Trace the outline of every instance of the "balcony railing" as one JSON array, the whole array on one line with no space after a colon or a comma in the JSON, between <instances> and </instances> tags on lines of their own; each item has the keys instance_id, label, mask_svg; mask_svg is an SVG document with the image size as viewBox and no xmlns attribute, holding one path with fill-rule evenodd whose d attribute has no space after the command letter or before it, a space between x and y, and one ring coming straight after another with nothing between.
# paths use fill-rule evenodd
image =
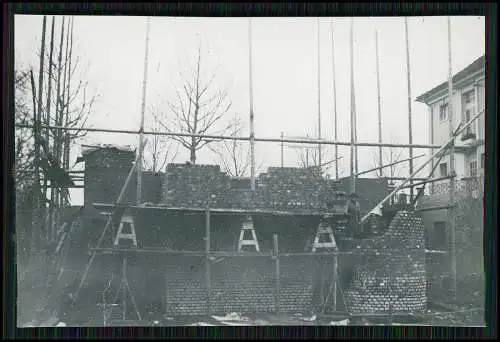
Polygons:
<instances>
[{"instance_id":1,"label":"balcony railing","mask_svg":"<svg viewBox=\"0 0 500 342\"><path fill-rule=\"evenodd\" d=\"M475 197L484 195L484 177L480 176L478 177L473 177L463 178L460 180L454 182L455 186L455 193L459 196L470 196ZM439 195L449 193L451 184L450 181L445 181L434 184L431 195Z\"/></svg>"}]
</instances>

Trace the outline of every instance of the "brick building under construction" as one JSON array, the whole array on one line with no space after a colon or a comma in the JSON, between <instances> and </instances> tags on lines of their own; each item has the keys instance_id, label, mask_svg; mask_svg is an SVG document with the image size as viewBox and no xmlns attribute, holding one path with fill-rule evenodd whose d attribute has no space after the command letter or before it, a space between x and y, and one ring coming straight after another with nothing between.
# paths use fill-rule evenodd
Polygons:
<instances>
[{"instance_id":1,"label":"brick building under construction","mask_svg":"<svg viewBox=\"0 0 500 342\"><path fill-rule=\"evenodd\" d=\"M413 211L385 209L381 218L366 221L361 232L349 229L347 182L324 179L314 168L270 168L258 177L255 192L249 191L249 179L233 179L212 165L169 164L164 174L143 173L142 203L136 204L136 187L133 179L124 190L123 202L116 206L116 201L134 162L134 150L101 146L84 149L82 158L85 162L84 190L85 206L69 219L73 222L59 245L63 259L58 265L61 269L53 292L60 298L72 298L72 309L58 314L68 322L88 322L89 317L102 317L102 303L117 304L111 320L143 320L151 312L172 315L199 315L234 312L248 313L271 312L344 312L350 314L417 314L426 308L424 231L421 219ZM358 193L362 216L389 193L387 180L359 179Z\"/></svg>"}]
</instances>

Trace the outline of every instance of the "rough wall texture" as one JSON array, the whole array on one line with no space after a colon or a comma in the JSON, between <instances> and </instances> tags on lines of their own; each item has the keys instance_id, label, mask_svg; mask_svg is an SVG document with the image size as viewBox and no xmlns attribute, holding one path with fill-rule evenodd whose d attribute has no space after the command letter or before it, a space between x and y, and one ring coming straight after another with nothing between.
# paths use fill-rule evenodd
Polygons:
<instances>
[{"instance_id":1,"label":"rough wall texture","mask_svg":"<svg viewBox=\"0 0 500 342\"><path fill-rule=\"evenodd\" d=\"M218 166L204 165L168 164L163 184L162 203L169 206L190 207L205 207L210 200L210 207L246 209L263 209L309 211L322 211L327 212L344 210L346 199L344 193L336 191L334 183L324 179L314 169L296 168L269 168L267 173L261 174L256 181L256 193L253 198L248 188L249 182L243 179L231 180L226 174L221 172Z\"/></svg>"},{"instance_id":2,"label":"rough wall texture","mask_svg":"<svg viewBox=\"0 0 500 342\"><path fill-rule=\"evenodd\" d=\"M131 151L126 151L115 148L100 148L92 151L84 155L85 164L86 168L103 167L131 167L135 157L135 152Z\"/></svg>"},{"instance_id":3,"label":"rough wall texture","mask_svg":"<svg viewBox=\"0 0 500 342\"><path fill-rule=\"evenodd\" d=\"M230 189L229 176L221 172L219 166L211 165L199 165L169 164L164 175L162 199L162 203L169 206L199 208L205 208L209 200L212 207L225 207L227 195Z\"/></svg>"},{"instance_id":4,"label":"rough wall texture","mask_svg":"<svg viewBox=\"0 0 500 342\"><path fill-rule=\"evenodd\" d=\"M277 311L286 312L303 312L310 308L312 296L312 281L310 260L283 260L283 265L280 269L280 283L279 296L277 296L275 261L268 257L243 258L239 257L228 257L213 261L210 265L211 299L209 300L205 265L203 257L198 259L181 257L176 259L175 264L168 263L166 275L167 282L166 291L166 313L173 315L202 315L207 313L210 302L212 314L222 314L230 312L250 313L273 312ZM278 308L275 307L278 299Z\"/></svg>"},{"instance_id":5,"label":"rough wall texture","mask_svg":"<svg viewBox=\"0 0 500 342\"><path fill-rule=\"evenodd\" d=\"M455 216L455 226L457 278L457 298L463 302L482 302L484 294L484 267L483 244L483 202L481 197L473 197L469 182L461 182L459 189L455 194L455 207L451 210L432 210L421 212L426 229L428 245L433 249L437 249L437 247L432 248L434 241L439 238L434 226L435 222L444 222L446 229L446 242L439 248L448 254L432 254L427 257L429 300L443 302L452 298L452 283L453 279L451 265L452 255L451 222L451 215ZM445 206L450 203L449 193L444 192L423 197L417 208L421 209Z\"/></svg>"},{"instance_id":6,"label":"rough wall texture","mask_svg":"<svg viewBox=\"0 0 500 342\"><path fill-rule=\"evenodd\" d=\"M378 238L362 241L358 248L365 251L363 262L355 268L353 281L349 285L345 293L345 300L349 311L353 313L380 312L387 312L392 308L393 312L402 313L417 312L425 310L427 301L426 292L424 230L421 218L409 211L399 211L392 221L387 232Z\"/></svg>"}]
</instances>

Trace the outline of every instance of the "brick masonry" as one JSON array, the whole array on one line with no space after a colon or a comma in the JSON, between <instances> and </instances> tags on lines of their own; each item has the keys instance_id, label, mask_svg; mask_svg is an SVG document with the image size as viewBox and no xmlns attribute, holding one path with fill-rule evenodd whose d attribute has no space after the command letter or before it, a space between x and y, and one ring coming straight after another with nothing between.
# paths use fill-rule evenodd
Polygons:
<instances>
[{"instance_id":1,"label":"brick masonry","mask_svg":"<svg viewBox=\"0 0 500 342\"><path fill-rule=\"evenodd\" d=\"M164 175L162 198L162 203L168 206L187 207L193 208L204 207L209 203L212 208L262 209L273 210L310 211L328 212L344 210L346 202L345 193L336 190L334 183L321 177L314 169L296 168L278 168L270 167L267 172L260 175L256 181L256 193L253 197L250 191L231 179L216 166L210 165L199 165L169 164Z\"/></svg>"},{"instance_id":2,"label":"brick masonry","mask_svg":"<svg viewBox=\"0 0 500 342\"><path fill-rule=\"evenodd\" d=\"M276 300L278 300L278 310L282 312L302 312L310 308L312 297L312 279L309 259L296 260L298 258L282 260L280 270L280 284L279 295L277 296L275 261L268 257L251 257L247 258L235 257L228 257L210 263L211 300L208 296L208 286L205 266L198 265L193 267L194 258L177 258L175 265L171 264L167 268L166 277L167 281L166 292L166 313L173 315L202 315L207 313L210 302L212 314L222 314L230 312L248 313L276 312Z\"/></svg>"},{"instance_id":3,"label":"brick masonry","mask_svg":"<svg viewBox=\"0 0 500 342\"><path fill-rule=\"evenodd\" d=\"M391 310L398 313L422 312L427 306L426 286L424 226L421 218L412 212L406 211L399 211L393 219L387 231L380 237L361 242L358 247L365 252L362 262L355 267L353 279L345 291L345 299L348 310L353 313L384 312Z\"/></svg>"},{"instance_id":4,"label":"brick masonry","mask_svg":"<svg viewBox=\"0 0 500 342\"><path fill-rule=\"evenodd\" d=\"M162 303L167 314L206 314L210 302L213 313L232 311L245 312L276 311L276 277L275 262L269 257L226 258L211 263L211 302L209 300L204 257L167 257L151 256L148 260L139 258L130 261L129 278L141 305ZM178 207L204 208L209 204L211 208L255 208L311 212L345 211L346 197L341 185L322 178L314 169L286 168L270 168L258 177L256 195L252 198L247 187L247 180L235 181L220 171L219 166L201 165L168 164L165 174L151 174L144 178L144 201ZM423 231L420 219L407 212L399 212L381 237L362 240L359 249L366 251L364 260L349 259L356 266L353 279L345 285L344 298L347 309L353 312L373 312L387 310L387 294L392 295L392 307L398 311L417 311L425 308L425 258L423 252ZM167 214L149 211L145 216L135 211L139 247L153 246L189 250L204 250L204 215ZM292 257L280 259L280 287L278 301L280 311L294 312L309 310L314 303L317 263L322 259ZM130 153L121 153L114 162L110 155L94 152L87 157L85 202L114 202L130 169ZM272 233L280 235L280 251L299 252L306 250L307 240L313 238L318 222L310 218L305 221L296 217L289 222L276 223L280 220L262 215L254 218L261 249L265 253L272 250ZM212 250L234 251L243 217L226 216L212 219ZM110 273L121 269L119 263L109 262L102 265L105 271L90 277L89 284L93 282L104 288L104 281ZM136 181L134 176L128 190L125 203L135 202ZM341 274L349 271L348 263L339 258ZM381 199L386 194L381 190L379 194L363 207ZM113 240L111 234L104 242L109 247ZM342 233L342 224L335 227L336 233ZM88 240L95 242L97 235L93 234ZM144 272L144 265L148 265L148 271ZM117 233L114 223L112 233ZM346 249L358 247L346 245Z\"/></svg>"}]
</instances>

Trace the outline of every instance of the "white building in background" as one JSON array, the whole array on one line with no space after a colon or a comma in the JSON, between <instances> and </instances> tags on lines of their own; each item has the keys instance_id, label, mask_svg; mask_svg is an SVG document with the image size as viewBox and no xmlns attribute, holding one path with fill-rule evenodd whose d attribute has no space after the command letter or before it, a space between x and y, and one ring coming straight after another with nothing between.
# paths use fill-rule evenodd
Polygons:
<instances>
[{"instance_id":1,"label":"white building in background","mask_svg":"<svg viewBox=\"0 0 500 342\"><path fill-rule=\"evenodd\" d=\"M485 55L477 59L468 66L454 75L452 79L453 89L451 101L453 114L453 125L454 131L460 123L464 123L471 119L478 111L485 109ZM455 150L454 157L457 180L475 178L484 179L485 147L485 115L483 114L465 131L455 140ZM449 101L448 90L448 82L447 80L418 97L415 101L427 104L429 116L429 143L435 145L442 145L450 139L449 116L448 105ZM433 179L448 176L450 169L449 150L440 161L432 176ZM431 185L430 189L432 194L439 183L448 183L444 180Z\"/></svg>"}]
</instances>

